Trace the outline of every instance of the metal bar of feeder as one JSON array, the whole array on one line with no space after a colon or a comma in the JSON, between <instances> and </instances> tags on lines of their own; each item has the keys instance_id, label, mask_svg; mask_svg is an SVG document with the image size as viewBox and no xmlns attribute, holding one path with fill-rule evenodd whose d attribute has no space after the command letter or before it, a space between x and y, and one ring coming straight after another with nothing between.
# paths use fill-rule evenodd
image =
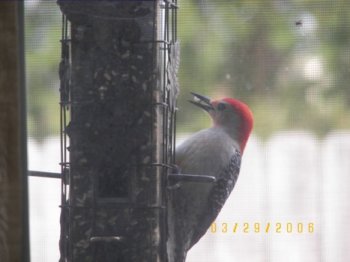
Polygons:
<instances>
[{"instance_id":1,"label":"metal bar of feeder","mask_svg":"<svg viewBox=\"0 0 350 262\"><path fill-rule=\"evenodd\" d=\"M56 178L60 179L61 178L61 174L59 173L50 172L36 171L29 171L28 174L30 176L41 177L52 178Z\"/></svg>"},{"instance_id":2,"label":"metal bar of feeder","mask_svg":"<svg viewBox=\"0 0 350 262\"><path fill-rule=\"evenodd\" d=\"M90 238L90 242L120 242L124 240L124 237L120 236L94 236Z\"/></svg>"},{"instance_id":3,"label":"metal bar of feeder","mask_svg":"<svg viewBox=\"0 0 350 262\"><path fill-rule=\"evenodd\" d=\"M170 174L169 173L168 178L174 182L179 182L183 181L188 182L199 182L210 183L214 183L216 180L216 178L212 176L200 175L182 174Z\"/></svg>"},{"instance_id":4,"label":"metal bar of feeder","mask_svg":"<svg viewBox=\"0 0 350 262\"><path fill-rule=\"evenodd\" d=\"M99 202L99 205L102 207L107 207L107 206L111 209L124 209L128 207L130 208L142 210L140 209L164 209L167 207L166 206L146 205L143 206L135 204L130 205L130 203L123 203L121 202L117 204L119 205L115 205L116 201L112 202L113 201L109 202L105 201L107 202ZM86 209L91 209L95 207L92 205L73 205L67 204L65 205L61 205L58 207L63 208L67 208Z\"/></svg>"}]
</instances>

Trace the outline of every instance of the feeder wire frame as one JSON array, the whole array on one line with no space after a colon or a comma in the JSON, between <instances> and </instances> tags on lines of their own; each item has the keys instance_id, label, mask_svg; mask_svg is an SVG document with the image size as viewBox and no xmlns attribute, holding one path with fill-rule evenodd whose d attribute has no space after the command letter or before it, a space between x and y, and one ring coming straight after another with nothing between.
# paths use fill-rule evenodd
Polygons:
<instances>
[{"instance_id":1,"label":"feeder wire frame","mask_svg":"<svg viewBox=\"0 0 350 262\"><path fill-rule=\"evenodd\" d=\"M66 262L68 257L69 229L69 207L67 204L69 200L69 179L70 173L68 157L68 138L66 132L69 119L69 105L70 83L70 69L71 65L70 56L70 47L69 24L66 16L62 14L61 50L61 59L59 67L60 87L60 152L61 160L60 164L61 168L61 198L60 237L59 245L60 253L60 257L59 262Z\"/></svg>"}]
</instances>

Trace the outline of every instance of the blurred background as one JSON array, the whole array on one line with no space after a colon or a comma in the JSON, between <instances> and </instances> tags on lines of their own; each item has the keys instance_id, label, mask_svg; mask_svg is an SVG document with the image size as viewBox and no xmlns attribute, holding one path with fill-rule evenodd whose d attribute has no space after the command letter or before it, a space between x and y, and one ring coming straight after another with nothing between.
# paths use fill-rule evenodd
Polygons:
<instances>
[{"instance_id":1,"label":"blurred background","mask_svg":"<svg viewBox=\"0 0 350 262\"><path fill-rule=\"evenodd\" d=\"M211 124L205 113L191 106L187 101L192 91L215 98L230 96L240 99L250 106L254 114L255 122L254 131L245 151L241 173L236 187L216 222L217 227L208 233L188 254L188 262L223 261L293 261L327 261L337 262L350 261L350 253L347 242L350 231L350 189L350 57L350 2L345 0L326 1L306 0L239 0L233 1L179 0L178 34L181 45L181 60L179 78L181 90L178 100L177 129L178 142L182 141L187 135ZM61 13L55 1L25 0L25 18L29 169L58 172L60 159L59 134L59 90L58 67L60 57ZM30 177L31 261L58 261L60 181L54 179Z\"/></svg>"}]
</instances>

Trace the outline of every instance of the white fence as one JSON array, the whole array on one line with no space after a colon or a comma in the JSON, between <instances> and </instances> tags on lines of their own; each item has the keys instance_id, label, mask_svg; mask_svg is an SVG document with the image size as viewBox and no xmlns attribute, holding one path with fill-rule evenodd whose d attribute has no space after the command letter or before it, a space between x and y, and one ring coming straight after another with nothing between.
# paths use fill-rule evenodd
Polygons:
<instances>
[{"instance_id":1,"label":"white fence","mask_svg":"<svg viewBox=\"0 0 350 262\"><path fill-rule=\"evenodd\" d=\"M212 228L188 254L188 262L230 262L235 261L246 262L314 262L318 261L331 262L343 262L350 261L350 251L348 244L350 229L350 132L334 132L321 141L313 135L304 131L298 132L281 132L264 142L253 136L248 143L243 160L240 177L234 190ZM59 230L59 222L60 182L54 179L30 178L30 201L31 251L32 261L41 262L57 261L59 256L58 246ZM40 145L34 142L29 142L29 157L30 169L41 170L58 171L59 151L59 139L50 139Z\"/></svg>"}]
</instances>

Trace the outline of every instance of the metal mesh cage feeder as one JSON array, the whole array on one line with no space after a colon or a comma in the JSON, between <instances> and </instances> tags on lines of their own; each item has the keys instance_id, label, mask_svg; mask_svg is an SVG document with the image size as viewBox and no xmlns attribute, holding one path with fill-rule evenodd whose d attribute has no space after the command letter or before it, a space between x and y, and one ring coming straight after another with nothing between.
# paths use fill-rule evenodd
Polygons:
<instances>
[{"instance_id":1,"label":"metal mesh cage feeder","mask_svg":"<svg viewBox=\"0 0 350 262\"><path fill-rule=\"evenodd\" d=\"M176 77L178 65L178 44L176 40L176 1L99 1L89 2L57 1L63 13L62 34L62 59L60 64L61 92L61 151L62 199L60 251L61 255L60 261L108 261L166 261L166 196L167 176L171 171L174 156L175 132L175 116L176 96L178 88Z\"/></svg>"}]
</instances>

